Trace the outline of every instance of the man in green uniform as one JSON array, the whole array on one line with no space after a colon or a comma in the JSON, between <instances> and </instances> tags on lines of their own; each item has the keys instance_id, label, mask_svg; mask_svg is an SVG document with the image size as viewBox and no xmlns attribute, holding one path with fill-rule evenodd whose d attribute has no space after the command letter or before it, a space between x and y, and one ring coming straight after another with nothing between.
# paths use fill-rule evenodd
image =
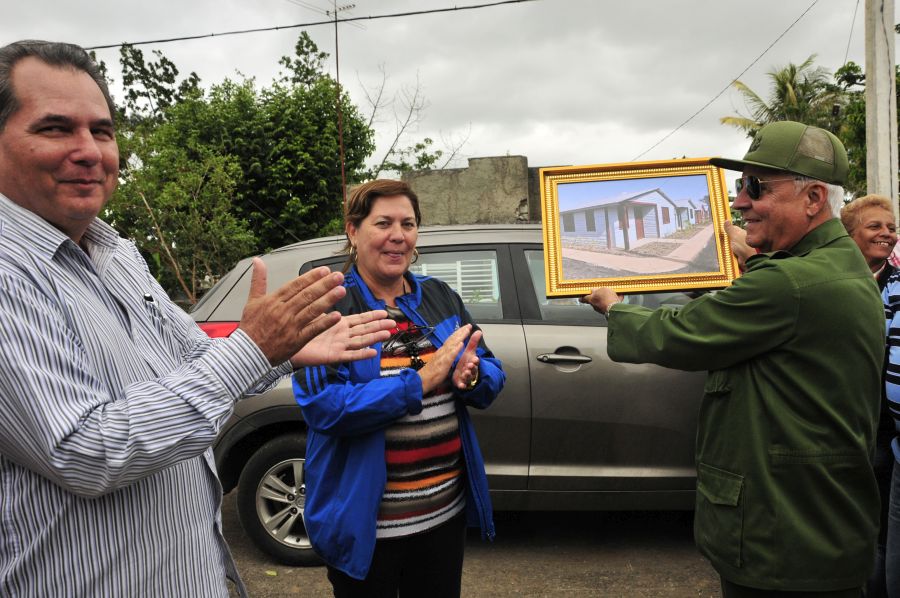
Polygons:
<instances>
[{"instance_id":1,"label":"man in green uniform","mask_svg":"<svg viewBox=\"0 0 900 598\"><path fill-rule=\"evenodd\" d=\"M743 214L747 243L760 253L748 259L745 274L724 290L702 296L681 309L662 308L655 310L625 304L611 289L597 289L582 299L608 318L608 354L614 361L655 364L685 370L709 370L700 413L696 448L697 486L694 539L721 577L724 597L800 596L858 597L872 566L878 522L878 493L870 462L878 417L879 387L884 348L884 311L873 277L855 243L847 235L837 217L849 165L841 141L824 130L794 122L776 122L760 129L743 160L712 159L714 165L743 172L733 206Z\"/></svg>"}]
</instances>

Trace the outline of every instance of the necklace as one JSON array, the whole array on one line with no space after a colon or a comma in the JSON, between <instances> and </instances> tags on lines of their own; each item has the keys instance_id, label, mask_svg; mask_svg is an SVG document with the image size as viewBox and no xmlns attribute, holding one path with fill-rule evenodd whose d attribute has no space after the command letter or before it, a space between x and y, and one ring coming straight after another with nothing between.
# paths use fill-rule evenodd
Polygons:
<instances>
[{"instance_id":1,"label":"necklace","mask_svg":"<svg viewBox=\"0 0 900 598\"><path fill-rule=\"evenodd\" d=\"M400 294L395 294L393 291L384 293L383 297L379 292L372 293L378 298L385 300L386 304L393 306L393 304L396 304L396 298L403 295L407 294L409 292L405 278L401 279L401 290Z\"/></svg>"}]
</instances>

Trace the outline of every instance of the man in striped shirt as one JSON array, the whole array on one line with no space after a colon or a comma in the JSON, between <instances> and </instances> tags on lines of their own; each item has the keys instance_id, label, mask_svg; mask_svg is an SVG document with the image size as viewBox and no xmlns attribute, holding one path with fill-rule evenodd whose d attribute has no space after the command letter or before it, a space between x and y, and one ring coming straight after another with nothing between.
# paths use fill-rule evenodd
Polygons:
<instances>
[{"instance_id":1,"label":"man in striped shirt","mask_svg":"<svg viewBox=\"0 0 900 598\"><path fill-rule=\"evenodd\" d=\"M119 158L113 119L114 107L103 79L84 50L73 45L30 41L0 47L0 419L0 596L227 596L227 576L245 593L222 535L219 511L221 495L210 446L239 396L267 388L296 365L366 357L375 352L359 348L388 336L359 320L349 323L334 313L322 316L344 293L341 276L320 268L267 295L263 261L255 261L250 297L238 330L227 339L210 339L163 293L134 246L96 217L116 188ZM374 333L350 338L348 327L358 323Z\"/></svg>"}]
</instances>

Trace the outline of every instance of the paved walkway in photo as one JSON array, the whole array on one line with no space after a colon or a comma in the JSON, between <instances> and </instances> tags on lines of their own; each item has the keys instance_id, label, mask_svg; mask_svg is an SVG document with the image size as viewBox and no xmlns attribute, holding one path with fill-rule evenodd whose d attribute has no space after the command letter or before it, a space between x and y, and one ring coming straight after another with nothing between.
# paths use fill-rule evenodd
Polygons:
<instances>
[{"instance_id":1,"label":"paved walkway in photo","mask_svg":"<svg viewBox=\"0 0 900 598\"><path fill-rule=\"evenodd\" d=\"M635 247L655 241L680 245L666 256L649 256L621 255L608 253L565 248L562 249L562 257L568 258L607 268L634 273L639 275L644 274L666 273L682 269L686 264L690 264L696 258L712 237L714 233L714 226L710 224L692 237L684 240L672 239L646 238L639 241Z\"/></svg>"}]
</instances>

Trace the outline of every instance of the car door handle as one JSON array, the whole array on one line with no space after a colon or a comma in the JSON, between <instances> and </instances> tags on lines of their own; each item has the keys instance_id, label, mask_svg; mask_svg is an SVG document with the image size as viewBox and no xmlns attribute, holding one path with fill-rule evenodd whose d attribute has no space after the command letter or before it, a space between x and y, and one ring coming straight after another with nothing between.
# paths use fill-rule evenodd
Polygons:
<instances>
[{"instance_id":1,"label":"car door handle","mask_svg":"<svg viewBox=\"0 0 900 598\"><path fill-rule=\"evenodd\" d=\"M591 357L585 355L575 354L560 354L556 353L546 354L537 354L537 360L546 363L572 362L577 363L587 363L592 361Z\"/></svg>"}]
</instances>

